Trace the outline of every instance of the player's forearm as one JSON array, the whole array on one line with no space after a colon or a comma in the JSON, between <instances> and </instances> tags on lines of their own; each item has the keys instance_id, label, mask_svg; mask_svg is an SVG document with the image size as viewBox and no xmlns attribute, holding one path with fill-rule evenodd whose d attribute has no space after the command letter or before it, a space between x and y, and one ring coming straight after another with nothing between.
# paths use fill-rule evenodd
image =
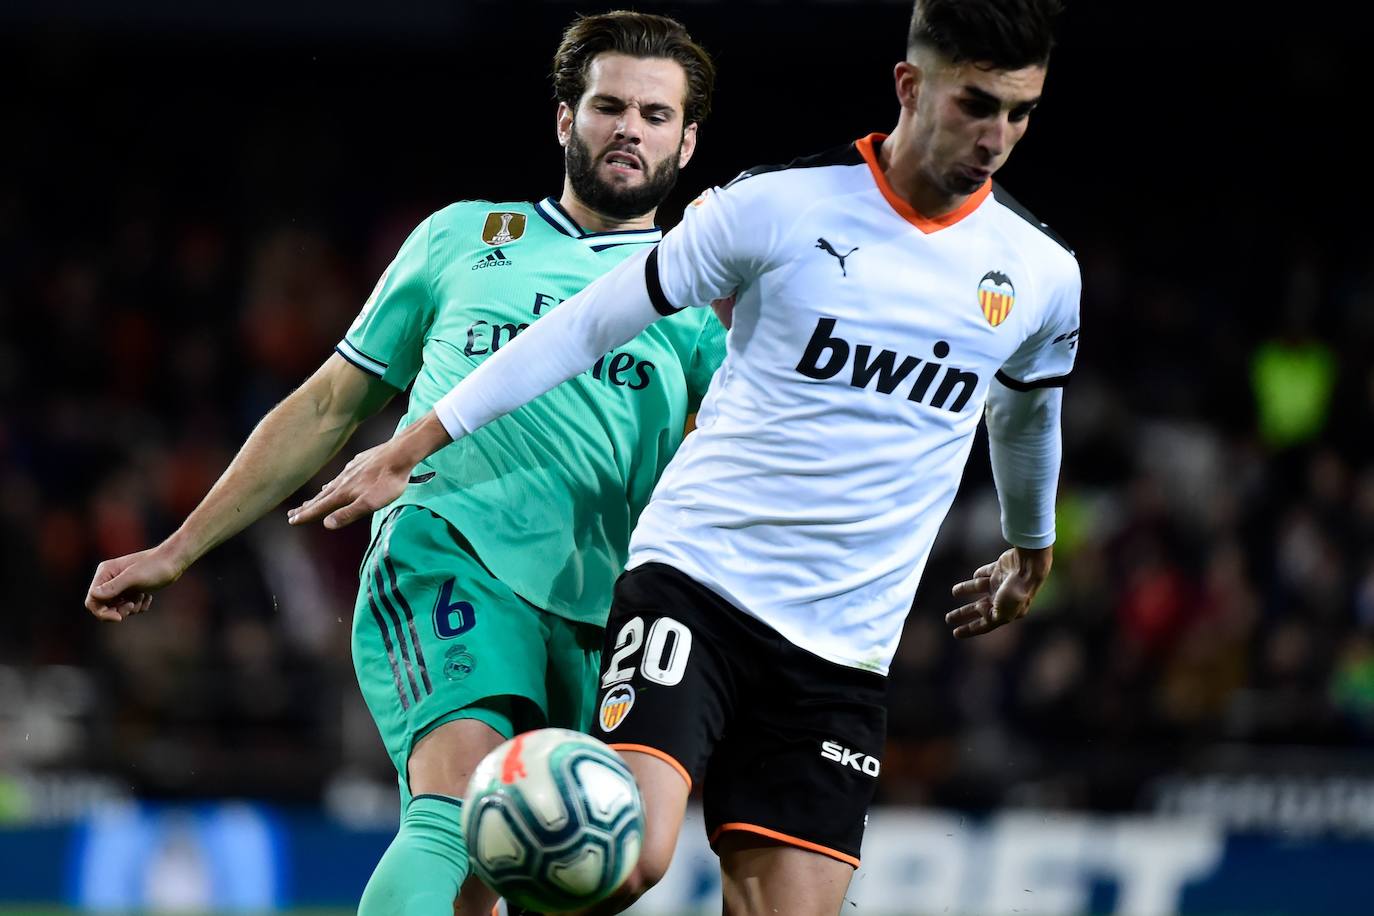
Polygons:
<instances>
[{"instance_id":1,"label":"player's forearm","mask_svg":"<svg viewBox=\"0 0 1374 916\"><path fill-rule=\"evenodd\" d=\"M435 440L435 422L441 424L449 440L457 439L514 410L593 365L606 352L634 338L660 316L650 299L645 282L645 254L630 258L555 309L494 354L437 403L409 439L405 457L420 460L447 442Z\"/></svg>"},{"instance_id":2,"label":"player's forearm","mask_svg":"<svg viewBox=\"0 0 1374 916\"><path fill-rule=\"evenodd\" d=\"M261 420L216 484L164 545L183 569L281 503L314 475L346 443L360 421L357 417L330 412L307 388L299 389L278 405Z\"/></svg>"},{"instance_id":3,"label":"player's forearm","mask_svg":"<svg viewBox=\"0 0 1374 916\"><path fill-rule=\"evenodd\" d=\"M1060 413L1063 389L1049 388L1021 392L1009 389L994 380L986 411L992 469L1001 508L1003 533L1008 542L1019 548L1032 549L1048 548L1055 540L1055 503L1061 458Z\"/></svg>"}]
</instances>

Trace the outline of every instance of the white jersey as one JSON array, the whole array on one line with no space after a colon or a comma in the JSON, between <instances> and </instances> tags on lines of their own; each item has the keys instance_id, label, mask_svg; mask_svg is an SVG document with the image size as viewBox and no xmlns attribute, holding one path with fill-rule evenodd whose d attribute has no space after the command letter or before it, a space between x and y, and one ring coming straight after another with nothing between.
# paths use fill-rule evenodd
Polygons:
<instances>
[{"instance_id":1,"label":"white jersey","mask_svg":"<svg viewBox=\"0 0 1374 916\"><path fill-rule=\"evenodd\" d=\"M632 535L629 567L660 561L684 572L799 646L835 663L886 673L934 540L955 495L992 381L1023 389L1063 384L1076 356L1080 278L1074 255L990 181L953 214L926 220L893 193L877 163L878 134L843 149L780 169L755 171L698 199L647 261L649 295L660 312L701 305L737 289L727 355L698 414L697 428L670 463ZM1043 535L1022 547L1048 546L1053 530Z\"/></svg>"}]
</instances>

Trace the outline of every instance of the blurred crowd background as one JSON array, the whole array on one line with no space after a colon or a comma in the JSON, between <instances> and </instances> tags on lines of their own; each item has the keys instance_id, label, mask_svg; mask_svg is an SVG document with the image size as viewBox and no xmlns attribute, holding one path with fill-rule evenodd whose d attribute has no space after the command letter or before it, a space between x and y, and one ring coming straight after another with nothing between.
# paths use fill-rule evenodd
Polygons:
<instances>
[{"instance_id":1,"label":"blurred crowd background","mask_svg":"<svg viewBox=\"0 0 1374 916\"><path fill-rule=\"evenodd\" d=\"M348 625L365 531L289 530L281 511L204 558L142 617L118 626L96 624L81 602L97 562L151 545L171 531L207 491L258 419L327 357L408 230L428 213L457 198L534 199L559 192L562 170L546 73L562 25L592 3L243 4L204 15L146 0L111 11L100 3L18 4L0 14L0 65L7 84L0 207L0 498L0 820L58 804L55 784L166 799L226 794L298 802L386 800L393 776L352 680ZM1066 15L1043 106L1001 182L1077 249L1085 281L1080 362L1067 393L1056 571L1029 619L987 638L956 643L943 625L950 586L1003 549L984 446L979 446L916 599L892 675L891 732L879 797L971 809L1025 805L1124 811L1167 807L1208 780L1367 773L1374 698L1374 238L1363 216L1351 141L1356 36L1320 19L1238 19L1078 2ZM720 63L716 112L661 221L671 226L694 193L749 166L825 149L896 123L889 72L903 50L906 2L639 4L679 15ZM361 430L345 457L391 433L396 407Z\"/></svg>"}]
</instances>

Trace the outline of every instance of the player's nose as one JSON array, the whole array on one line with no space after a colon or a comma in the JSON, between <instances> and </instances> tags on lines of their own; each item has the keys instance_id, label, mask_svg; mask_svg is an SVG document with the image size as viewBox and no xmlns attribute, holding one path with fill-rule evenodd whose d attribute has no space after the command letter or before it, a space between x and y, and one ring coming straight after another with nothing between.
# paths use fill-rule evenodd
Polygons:
<instances>
[{"instance_id":1,"label":"player's nose","mask_svg":"<svg viewBox=\"0 0 1374 916\"><path fill-rule=\"evenodd\" d=\"M642 139L644 128L644 121L636 108L627 108L617 120L616 129L617 137L638 142Z\"/></svg>"},{"instance_id":2,"label":"player's nose","mask_svg":"<svg viewBox=\"0 0 1374 916\"><path fill-rule=\"evenodd\" d=\"M1013 126L1005 115L998 118L983 130L979 138L979 147L991 158L996 159L1004 155L1012 143Z\"/></svg>"}]
</instances>

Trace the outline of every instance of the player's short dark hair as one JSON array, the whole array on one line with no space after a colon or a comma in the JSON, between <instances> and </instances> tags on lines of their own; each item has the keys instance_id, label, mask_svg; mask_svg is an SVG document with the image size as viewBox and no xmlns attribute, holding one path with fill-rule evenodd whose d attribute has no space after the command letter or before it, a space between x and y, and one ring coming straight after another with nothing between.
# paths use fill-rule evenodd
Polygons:
<instances>
[{"instance_id":1,"label":"player's short dark hair","mask_svg":"<svg viewBox=\"0 0 1374 916\"><path fill-rule=\"evenodd\" d=\"M708 53L694 41L681 23L669 17L623 10L601 14L580 16L566 29L553 61L553 81L556 98L575 110L585 90L588 69L597 55L608 52L643 58L668 58L678 63L685 70L687 85L683 125L703 122L710 112L715 75L715 66Z\"/></svg>"},{"instance_id":2,"label":"player's short dark hair","mask_svg":"<svg viewBox=\"0 0 1374 916\"><path fill-rule=\"evenodd\" d=\"M1001 70L1014 70L1047 63L1053 46L1053 18L1063 9L1060 0L916 0L908 36L908 53L921 48L930 48L955 63L973 62Z\"/></svg>"}]
</instances>

